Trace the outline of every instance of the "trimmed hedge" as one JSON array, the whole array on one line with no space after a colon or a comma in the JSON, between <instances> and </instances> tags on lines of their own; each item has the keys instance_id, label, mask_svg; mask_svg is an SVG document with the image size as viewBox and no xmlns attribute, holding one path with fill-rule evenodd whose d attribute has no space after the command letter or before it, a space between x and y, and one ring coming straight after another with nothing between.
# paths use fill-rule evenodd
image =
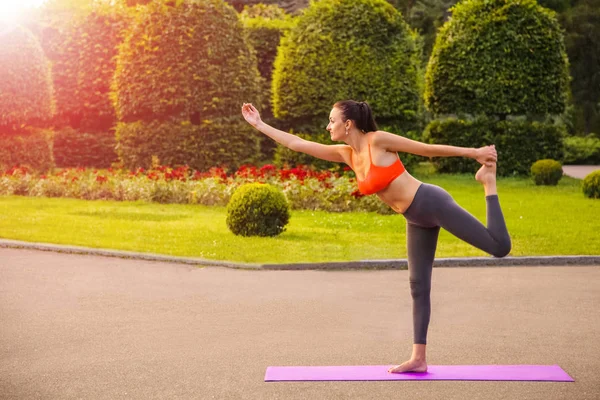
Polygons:
<instances>
[{"instance_id":1,"label":"trimmed hedge","mask_svg":"<svg viewBox=\"0 0 600 400\"><path fill-rule=\"evenodd\" d=\"M160 0L156 0L140 9L120 49L114 81L115 103L119 120L123 122L163 120L173 119L196 122L239 115L242 101L259 103L260 80L255 58L248 46L242 26L234 9L220 0L201 0L164 3Z\"/></svg>"},{"instance_id":2,"label":"trimmed hedge","mask_svg":"<svg viewBox=\"0 0 600 400\"><path fill-rule=\"evenodd\" d=\"M54 163L52 155L52 131L36 129L26 129L18 135L0 135L0 170L5 170L17 166L24 166L37 171L47 171L54 167Z\"/></svg>"},{"instance_id":3,"label":"trimmed hedge","mask_svg":"<svg viewBox=\"0 0 600 400\"><path fill-rule=\"evenodd\" d=\"M567 100L569 80L568 63L561 29L554 12L538 5L535 0L465 0L452 8L453 16L440 30L426 72L425 103L428 109L436 114L456 114L465 113L476 115L559 114L564 111Z\"/></svg>"},{"instance_id":4,"label":"trimmed hedge","mask_svg":"<svg viewBox=\"0 0 600 400\"><path fill-rule=\"evenodd\" d=\"M80 132L71 128L65 128L56 132L54 136L53 153L56 166L61 168L80 167L109 168L118 158L115 150L116 142L114 132L96 132L92 134L84 132Z\"/></svg>"},{"instance_id":5,"label":"trimmed hedge","mask_svg":"<svg viewBox=\"0 0 600 400\"><path fill-rule=\"evenodd\" d=\"M116 68L116 62L115 58L118 52L118 46L123 40L124 30L129 24L131 19L126 12L119 7L113 6L108 9L99 9L86 16L81 23L81 36L78 40L80 63L78 86L78 107L82 117L80 128L87 132L103 132L114 127L116 123L116 115L110 94L111 84Z\"/></svg>"},{"instance_id":6,"label":"trimmed hedge","mask_svg":"<svg viewBox=\"0 0 600 400\"><path fill-rule=\"evenodd\" d=\"M156 0L140 10L120 50L113 87L118 118L123 122L117 126L118 155L128 167L148 166L152 155L157 155L162 162L170 165L187 164L201 171L217 165L236 166L253 161L260 156L257 135L240 117L241 102L261 103L260 80L255 57L248 45L237 12L221 0L200 0L164 3Z\"/></svg>"},{"instance_id":7,"label":"trimmed hedge","mask_svg":"<svg viewBox=\"0 0 600 400\"><path fill-rule=\"evenodd\" d=\"M431 122L427 127L424 133L424 141L434 144L443 144L464 147L478 147L495 144L498 154L498 167L497 172L499 176L520 175L529 175L530 167L537 160L547 158L562 159L564 151L562 140L566 133L564 126L536 122L518 121L499 121L489 118L482 117L471 121L458 119L438 120ZM433 163L439 172L456 173L468 173L476 171L479 165L475 160L460 157L432 158Z\"/></svg>"},{"instance_id":8,"label":"trimmed hedge","mask_svg":"<svg viewBox=\"0 0 600 400\"><path fill-rule=\"evenodd\" d=\"M17 133L22 130L23 125L38 124L51 118L53 111L52 95L53 91L49 65L40 44L31 32L20 26L13 27L0 24L0 133L5 134L10 132Z\"/></svg>"},{"instance_id":9,"label":"trimmed hedge","mask_svg":"<svg viewBox=\"0 0 600 400\"><path fill-rule=\"evenodd\" d=\"M273 5L267 6L260 4L252 7L246 7L241 14L241 20L249 39L249 43L255 50L258 63L258 69L263 80L261 88L264 94L265 106L261 107L263 111L263 117L271 117L273 114L270 104L271 95L272 77L275 59L280 40L286 31L290 29L292 22L291 18L286 15L283 9Z\"/></svg>"},{"instance_id":10,"label":"trimmed hedge","mask_svg":"<svg viewBox=\"0 0 600 400\"><path fill-rule=\"evenodd\" d=\"M276 117L282 119L299 131L314 132L325 126L329 112L336 101L347 99L368 101L380 123L393 121L404 124L407 130L416 123L420 100L419 79L420 50L416 42L417 35L407 25L398 11L384 0L322 0L311 4L299 17L289 33L282 38L273 73L273 110Z\"/></svg>"},{"instance_id":11,"label":"trimmed hedge","mask_svg":"<svg viewBox=\"0 0 600 400\"><path fill-rule=\"evenodd\" d=\"M580 164L581 165L595 165L600 164L600 139L594 134L590 134L584 137L574 136L565 138L564 141L565 150L564 163L574 165Z\"/></svg>"},{"instance_id":12,"label":"trimmed hedge","mask_svg":"<svg viewBox=\"0 0 600 400\"><path fill-rule=\"evenodd\" d=\"M116 120L114 108L110 94L111 84L116 67L115 57L118 51L118 45L122 42L124 30L129 24L130 15L124 6L116 5L112 6L96 6L89 13L75 14L70 19L54 18L44 26L41 37L45 52L53 64L52 72L56 95L57 110L55 124L59 126L69 126L89 132L103 132L115 126Z\"/></svg>"},{"instance_id":13,"label":"trimmed hedge","mask_svg":"<svg viewBox=\"0 0 600 400\"><path fill-rule=\"evenodd\" d=\"M255 163L260 158L259 145L259 135L253 127L238 118L212 120L205 120L199 125L194 125L186 121L159 121L145 122L119 123L116 131L117 143L117 152L125 167L132 169L139 167L149 168L152 164L152 156L156 156L162 164L171 166L186 165L200 171L206 171L215 166L224 166L235 169L244 164Z\"/></svg>"}]
</instances>

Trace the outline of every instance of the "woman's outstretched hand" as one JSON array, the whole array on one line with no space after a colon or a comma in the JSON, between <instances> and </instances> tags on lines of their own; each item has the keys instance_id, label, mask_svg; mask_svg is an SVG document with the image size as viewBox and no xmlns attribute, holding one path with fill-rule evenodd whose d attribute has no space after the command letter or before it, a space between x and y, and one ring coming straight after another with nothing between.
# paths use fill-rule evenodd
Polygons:
<instances>
[{"instance_id":1,"label":"woman's outstretched hand","mask_svg":"<svg viewBox=\"0 0 600 400\"><path fill-rule=\"evenodd\" d=\"M248 123L255 127L261 122L261 120L260 115L258 111L252 104L248 103L244 103L242 107L242 112L243 116Z\"/></svg>"},{"instance_id":2,"label":"woman's outstretched hand","mask_svg":"<svg viewBox=\"0 0 600 400\"><path fill-rule=\"evenodd\" d=\"M486 146L476 149L475 158L480 164L488 166L492 166L493 163L497 162L497 153L494 145L489 145L491 146Z\"/></svg>"}]
</instances>

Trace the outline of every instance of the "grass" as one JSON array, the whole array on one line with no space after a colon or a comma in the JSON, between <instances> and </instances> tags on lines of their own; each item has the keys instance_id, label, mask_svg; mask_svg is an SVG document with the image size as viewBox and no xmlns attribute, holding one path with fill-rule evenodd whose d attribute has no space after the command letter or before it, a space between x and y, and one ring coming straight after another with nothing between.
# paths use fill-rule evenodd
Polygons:
<instances>
[{"instance_id":1,"label":"grass","mask_svg":"<svg viewBox=\"0 0 600 400\"><path fill-rule=\"evenodd\" d=\"M191 205L169 205L135 202L86 201L74 199L11 197L0 197L0 238L142 252L240 262L265 263L314 262L378 259L406 258L404 218L400 215L385 216L372 213L334 213L303 211L294 211L286 232L276 238L250 238L236 237L226 228L226 208ZM600 229L600 201L585 198L581 192L579 180L564 177L557 187L537 187L527 179L507 178L499 180L499 193L502 207L513 242L512 256L550 255L600 255L600 241L597 236ZM424 173L416 176L426 182L440 185L451 193L457 202L481 220L485 222L485 203L482 187L469 175L431 175ZM436 257L486 256L486 254L442 231Z\"/></svg>"}]
</instances>

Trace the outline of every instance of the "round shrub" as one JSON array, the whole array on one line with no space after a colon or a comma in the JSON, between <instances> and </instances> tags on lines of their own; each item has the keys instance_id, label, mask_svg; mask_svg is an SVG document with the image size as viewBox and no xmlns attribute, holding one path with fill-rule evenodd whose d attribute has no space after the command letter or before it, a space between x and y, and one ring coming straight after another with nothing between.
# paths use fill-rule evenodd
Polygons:
<instances>
[{"instance_id":1,"label":"round shrub","mask_svg":"<svg viewBox=\"0 0 600 400\"><path fill-rule=\"evenodd\" d=\"M542 159L544 160L539 160L532 164L530 172L533 179L536 185L549 185L554 186L558 184L563 175L563 172L561 163L555 160L549 159Z\"/></svg>"},{"instance_id":2,"label":"round shrub","mask_svg":"<svg viewBox=\"0 0 600 400\"><path fill-rule=\"evenodd\" d=\"M20 26L13 27L0 24L0 135L17 132L25 125L35 124L49 119L53 114L52 95L52 84L49 65L40 44L30 31Z\"/></svg>"},{"instance_id":3,"label":"round shrub","mask_svg":"<svg viewBox=\"0 0 600 400\"><path fill-rule=\"evenodd\" d=\"M498 115L521 114L559 114L564 111L568 93L569 77L568 64L561 29L554 12L539 6L535 0L466 0L454 5L452 18L439 31L426 72L425 101L427 108L435 114L449 114L460 113Z\"/></svg>"},{"instance_id":4,"label":"round shrub","mask_svg":"<svg viewBox=\"0 0 600 400\"><path fill-rule=\"evenodd\" d=\"M314 130L323 130L332 105L337 101L347 99L363 100L369 102L378 121L383 124L392 121L402 123L408 131L412 125L416 123L419 106L419 74L420 52L416 42L416 33L411 30L397 10L384 0L324 0L312 3L298 18L291 30L282 38L273 73L273 110L275 116L292 124L299 122L310 123ZM308 131L294 124L297 130Z\"/></svg>"},{"instance_id":5,"label":"round shrub","mask_svg":"<svg viewBox=\"0 0 600 400\"><path fill-rule=\"evenodd\" d=\"M600 198L600 169L587 175L584 179L582 185L583 192L586 197L596 199Z\"/></svg>"},{"instance_id":6,"label":"round shrub","mask_svg":"<svg viewBox=\"0 0 600 400\"><path fill-rule=\"evenodd\" d=\"M228 227L235 235L248 236L274 236L278 235L284 231L290 217L290 207L283 193L272 185L257 183L241 185L232 196L227 206L227 217L226 222Z\"/></svg>"},{"instance_id":7,"label":"round shrub","mask_svg":"<svg viewBox=\"0 0 600 400\"><path fill-rule=\"evenodd\" d=\"M500 121L486 117L480 117L473 120L456 119L434 120L426 128L423 134L423 140L429 143L475 148L487 145L494 144L498 152L498 167L497 172L499 176L529 175L531 165L537 160L546 158L563 159L564 149L562 139L566 134L564 126L543 123L514 120ZM471 173L478 169L479 164L473 159L461 157L441 157L431 159L438 172L451 173Z\"/></svg>"}]
</instances>

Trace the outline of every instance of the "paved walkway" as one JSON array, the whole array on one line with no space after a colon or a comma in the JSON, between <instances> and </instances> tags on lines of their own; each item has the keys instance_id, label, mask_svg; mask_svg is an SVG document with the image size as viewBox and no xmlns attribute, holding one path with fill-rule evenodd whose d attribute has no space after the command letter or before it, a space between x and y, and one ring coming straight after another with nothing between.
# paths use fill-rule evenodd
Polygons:
<instances>
[{"instance_id":1,"label":"paved walkway","mask_svg":"<svg viewBox=\"0 0 600 400\"><path fill-rule=\"evenodd\" d=\"M429 337L429 364L558 364L575 379L575 383L529 382L328 382L267 383L263 381L267 365L390 365L406 359L411 347L411 307L407 271L248 271L217 267L199 268L179 264L4 248L0 252L0 399L379 399L390 398L423 399L600 399L600 366L599 267L512 267L435 269L432 296L433 311Z\"/></svg>"},{"instance_id":2,"label":"paved walkway","mask_svg":"<svg viewBox=\"0 0 600 400\"><path fill-rule=\"evenodd\" d=\"M580 165L581 166L575 165L569 165L567 166L563 166L563 173L568 176L580 179L584 178L590 173L597 170L600 170L600 166Z\"/></svg>"}]
</instances>

